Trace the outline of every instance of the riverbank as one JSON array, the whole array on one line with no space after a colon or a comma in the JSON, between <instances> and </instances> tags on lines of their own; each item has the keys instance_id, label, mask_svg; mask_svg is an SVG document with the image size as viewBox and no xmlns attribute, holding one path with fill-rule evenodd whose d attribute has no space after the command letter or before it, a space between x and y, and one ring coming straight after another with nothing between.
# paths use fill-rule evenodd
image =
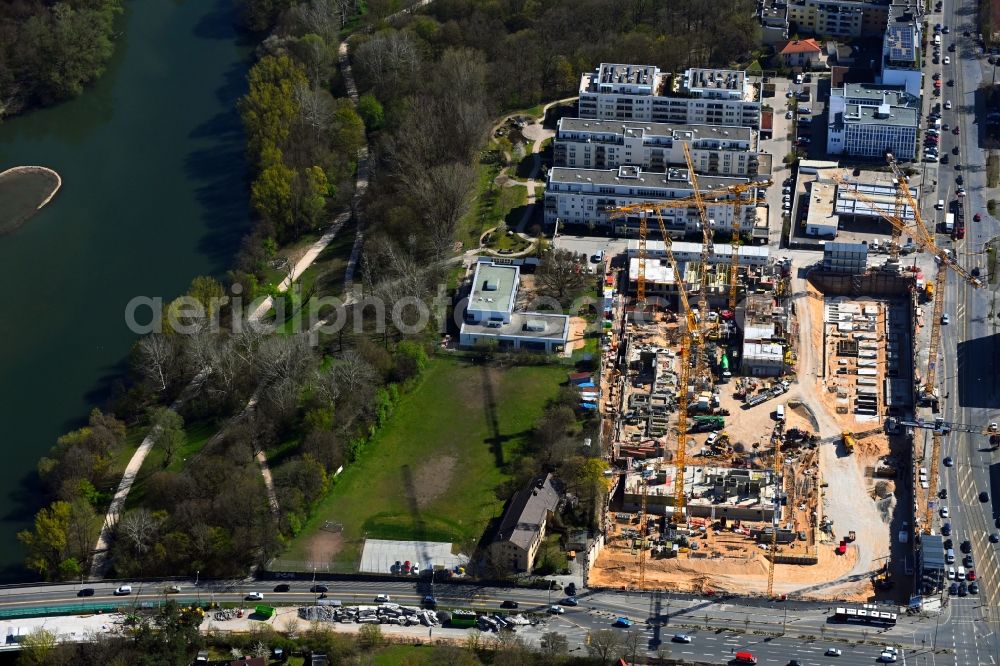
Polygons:
<instances>
[{"instance_id":1,"label":"riverbank","mask_svg":"<svg viewBox=\"0 0 1000 666\"><path fill-rule=\"evenodd\" d=\"M0 172L0 236L14 232L53 199L62 186L62 179L56 171L42 166L18 166Z\"/></svg>"}]
</instances>

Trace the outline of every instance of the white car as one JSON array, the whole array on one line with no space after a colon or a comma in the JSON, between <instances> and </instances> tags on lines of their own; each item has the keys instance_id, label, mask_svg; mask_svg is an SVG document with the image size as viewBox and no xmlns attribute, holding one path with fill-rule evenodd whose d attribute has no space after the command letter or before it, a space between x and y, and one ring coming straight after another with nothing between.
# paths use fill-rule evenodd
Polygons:
<instances>
[{"instance_id":1,"label":"white car","mask_svg":"<svg viewBox=\"0 0 1000 666\"><path fill-rule=\"evenodd\" d=\"M791 209L791 203L788 201L786 201L782 203L782 209L786 211L787 211Z\"/></svg>"},{"instance_id":2,"label":"white car","mask_svg":"<svg viewBox=\"0 0 1000 666\"><path fill-rule=\"evenodd\" d=\"M719 440L719 436L716 432L712 432L706 439L706 445L712 445Z\"/></svg>"},{"instance_id":3,"label":"white car","mask_svg":"<svg viewBox=\"0 0 1000 666\"><path fill-rule=\"evenodd\" d=\"M839 648L831 647L826 649L825 655L828 656L838 656L838 657L842 655L842 651Z\"/></svg>"},{"instance_id":4,"label":"white car","mask_svg":"<svg viewBox=\"0 0 1000 666\"><path fill-rule=\"evenodd\" d=\"M788 111L787 113L786 111L785 118L788 119L792 119L793 117L793 113L792 111Z\"/></svg>"},{"instance_id":5,"label":"white car","mask_svg":"<svg viewBox=\"0 0 1000 666\"><path fill-rule=\"evenodd\" d=\"M258 592L253 592L244 597L248 601L262 601L264 597L262 593Z\"/></svg>"},{"instance_id":6,"label":"white car","mask_svg":"<svg viewBox=\"0 0 1000 666\"><path fill-rule=\"evenodd\" d=\"M950 100L946 100L944 104L944 108L947 109L951 109L952 107L952 103Z\"/></svg>"},{"instance_id":7,"label":"white car","mask_svg":"<svg viewBox=\"0 0 1000 666\"><path fill-rule=\"evenodd\" d=\"M940 514L942 518L949 518L950 516L950 512L948 507L947 506L943 506L940 510Z\"/></svg>"},{"instance_id":8,"label":"white car","mask_svg":"<svg viewBox=\"0 0 1000 666\"><path fill-rule=\"evenodd\" d=\"M943 59L943 64L946 65L950 64L950 57L946 56Z\"/></svg>"},{"instance_id":9,"label":"white car","mask_svg":"<svg viewBox=\"0 0 1000 666\"><path fill-rule=\"evenodd\" d=\"M115 596L119 596L130 595L132 592L132 587L129 585L122 585L117 588L114 593Z\"/></svg>"},{"instance_id":10,"label":"white car","mask_svg":"<svg viewBox=\"0 0 1000 666\"><path fill-rule=\"evenodd\" d=\"M955 580L956 578L956 571L955 567L949 567L947 574L947 578L950 580Z\"/></svg>"},{"instance_id":11,"label":"white car","mask_svg":"<svg viewBox=\"0 0 1000 666\"><path fill-rule=\"evenodd\" d=\"M565 609L561 606L557 605L549 606L548 611L551 614L565 614Z\"/></svg>"},{"instance_id":12,"label":"white car","mask_svg":"<svg viewBox=\"0 0 1000 666\"><path fill-rule=\"evenodd\" d=\"M898 658L896 653L888 651L884 651L880 654L879 661L886 663L896 663Z\"/></svg>"},{"instance_id":13,"label":"white car","mask_svg":"<svg viewBox=\"0 0 1000 666\"><path fill-rule=\"evenodd\" d=\"M386 603L390 601L390 596L386 594L380 594L375 597L375 602L380 603Z\"/></svg>"}]
</instances>

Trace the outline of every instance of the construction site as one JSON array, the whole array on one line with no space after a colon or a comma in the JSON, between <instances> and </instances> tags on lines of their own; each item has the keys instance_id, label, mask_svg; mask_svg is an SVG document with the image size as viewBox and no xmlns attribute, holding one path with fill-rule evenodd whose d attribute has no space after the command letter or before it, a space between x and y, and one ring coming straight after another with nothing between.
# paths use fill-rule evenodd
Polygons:
<instances>
[{"instance_id":1,"label":"construction site","mask_svg":"<svg viewBox=\"0 0 1000 666\"><path fill-rule=\"evenodd\" d=\"M897 483L909 478L909 466L932 466L938 451L917 451L901 424L913 423L915 402L934 402L934 351L924 371L914 369L915 345L937 350L940 298L930 289L919 287L917 263L902 269L897 251L883 265L869 270L861 257L860 271L837 271L826 260L851 262L856 258L831 258L828 250L823 268L797 272L791 259L741 255L736 243L719 253L707 223L699 256L688 245L671 243L655 206L631 205L616 210L616 215L640 217L640 238L608 280L620 285L626 296L604 311L609 332L601 385L607 388L602 404L604 431L616 473L605 523L607 542L590 573L591 586L868 600L890 587L891 525L912 520L917 530L927 530L929 523L914 507L925 507L935 481L925 472L920 477L914 467L913 505L897 503ZM894 229L890 247L897 248L904 229L926 253L938 259L939 273L953 268L929 234L906 228L921 224L882 214ZM659 224L663 242L646 244L647 225ZM923 304L932 299L935 307L926 332ZM647 298L651 275L657 299Z\"/></svg>"}]
</instances>

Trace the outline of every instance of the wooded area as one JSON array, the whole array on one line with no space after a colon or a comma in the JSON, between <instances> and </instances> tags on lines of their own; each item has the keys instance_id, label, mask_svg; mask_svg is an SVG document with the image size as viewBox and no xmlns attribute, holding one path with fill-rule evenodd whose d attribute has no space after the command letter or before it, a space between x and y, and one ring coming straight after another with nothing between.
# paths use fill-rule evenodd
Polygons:
<instances>
[{"instance_id":1,"label":"wooded area","mask_svg":"<svg viewBox=\"0 0 1000 666\"><path fill-rule=\"evenodd\" d=\"M120 0L8 0L0 4L0 117L17 114L31 107L48 105L80 95L85 85L100 75L113 51L114 19L121 11Z\"/></svg>"}]
</instances>

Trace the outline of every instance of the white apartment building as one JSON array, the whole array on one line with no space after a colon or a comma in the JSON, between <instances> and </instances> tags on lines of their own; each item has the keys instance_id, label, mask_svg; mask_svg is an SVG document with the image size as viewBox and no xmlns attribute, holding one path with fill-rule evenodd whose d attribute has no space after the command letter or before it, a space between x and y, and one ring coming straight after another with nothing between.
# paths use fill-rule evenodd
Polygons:
<instances>
[{"instance_id":1,"label":"white apartment building","mask_svg":"<svg viewBox=\"0 0 1000 666\"><path fill-rule=\"evenodd\" d=\"M789 33L807 34L838 37L856 37L882 35L888 18L888 0L791 0L787 5L786 15Z\"/></svg>"},{"instance_id":2,"label":"white apartment building","mask_svg":"<svg viewBox=\"0 0 1000 666\"><path fill-rule=\"evenodd\" d=\"M683 124L703 124L737 126L759 129L761 108L759 92L743 71L691 68L682 75L662 73L656 66L602 63L596 70L582 75L579 91L579 115L583 118Z\"/></svg>"},{"instance_id":3,"label":"white apartment building","mask_svg":"<svg viewBox=\"0 0 1000 666\"><path fill-rule=\"evenodd\" d=\"M687 169L670 168L664 173L647 172L636 166L623 166L613 170L606 170L553 167L548 173L544 203L546 224L556 223L594 226L612 230L615 234L625 236L637 233L639 226L639 216L611 219L609 210L624 205L654 201L667 201L694 196ZM702 228L697 208L691 205L683 207L665 207L659 210L668 232L673 238L697 232ZM706 202L707 215L717 230L728 232L732 228L735 206ZM702 192L747 183L748 179L716 176L703 176L698 178ZM757 219L757 211L750 199L755 188L751 188L743 196L747 198L747 205L740 208L740 231L752 232ZM652 221L652 230L656 231L658 222ZM735 195L727 195L731 201Z\"/></svg>"},{"instance_id":4,"label":"white apartment building","mask_svg":"<svg viewBox=\"0 0 1000 666\"><path fill-rule=\"evenodd\" d=\"M832 155L847 155L865 157L878 157L889 151L901 160L912 160L917 156L920 100L902 89L892 89L865 84L847 84L842 88L833 90L830 95L827 152Z\"/></svg>"},{"instance_id":5,"label":"white apartment building","mask_svg":"<svg viewBox=\"0 0 1000 666\"><path fill-rule=\"evenodd\" d=\"M662 123L572 118L560 118L553 144L555 165L574 168L603 169L632 165L659 172L670 166L686 166L683 145L688 144L696 172L700 174L753 177L761 173L762 160L756 149L756 132L747 127L702 125L681 125ZM763 161L764 173L770 173L770 159L767 155Z\"/></svg>"}]
</instances>

